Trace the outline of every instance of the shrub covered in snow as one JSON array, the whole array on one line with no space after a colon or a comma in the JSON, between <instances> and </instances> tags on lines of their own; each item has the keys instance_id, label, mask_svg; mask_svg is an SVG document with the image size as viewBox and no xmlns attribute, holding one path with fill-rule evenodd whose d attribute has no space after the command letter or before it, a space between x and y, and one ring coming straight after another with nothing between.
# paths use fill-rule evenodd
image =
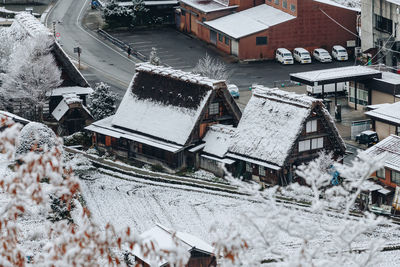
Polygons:
<instances>
[{"instance_id":1,"label":"shrub covered in snow","mask_svg":"<svg viewBox=\"0 0 400 267\"><path fill-rule=\"evenodd\" d=\"M109 86L105 83L101 82L101 83L96 84L95 88L92 94L89 95L90 103L88 107L92 114L95 120L99 120L114 114L115 113L116 105L117 95L111 91Z\"/></svg>"},{"instance_id":2,"label":"shrub covered in snow","mask_svg":"<svg viewBox=\"0 0 400 267\"><path fill-rule=\"evenodd\" d=\"M53 147L59 142L54 132L50 128L43 124L35 122L31 122L24 126L21 131L18 137L16 148L16 156L20 156L25 154L30 151L39 152L43 152Z\"/></svg>"}]
</instances>

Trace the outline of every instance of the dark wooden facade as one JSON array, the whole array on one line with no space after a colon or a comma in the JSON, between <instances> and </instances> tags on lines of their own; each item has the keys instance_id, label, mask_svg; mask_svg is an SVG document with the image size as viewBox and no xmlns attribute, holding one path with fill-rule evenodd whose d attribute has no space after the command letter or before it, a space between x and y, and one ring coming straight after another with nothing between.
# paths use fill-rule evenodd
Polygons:
<instances>
[{"instance_id":1,"label":"dark wooden facade","mask_svg":"<svg viewBox=\"0 0 400 267\"><path fill-rule=\"evenodd\" d=\"M334 160L341 159L345 152L344 144L337 132L329 114L325 111L322 102L315 102L312 109L310 116L304 121L302 130L297 139L293 144L290 152L286 159L284 164L279 170L252 163L253 161L249 159L249 161L242 160L237 163L235 167L236 176L242 176L248 179L252 179L264 186L269 185L286 185L294 182L305 183L295 173L296 167L311 161L319 156L318 155L322 150L333 153ZM307 132L306 126L307 122L311 122L316 121L316 129ZM300 148L300 142L309 142L309 149ZM321 142L322 139L322 146L317 142Z\"/></svg>"}]
</instances>

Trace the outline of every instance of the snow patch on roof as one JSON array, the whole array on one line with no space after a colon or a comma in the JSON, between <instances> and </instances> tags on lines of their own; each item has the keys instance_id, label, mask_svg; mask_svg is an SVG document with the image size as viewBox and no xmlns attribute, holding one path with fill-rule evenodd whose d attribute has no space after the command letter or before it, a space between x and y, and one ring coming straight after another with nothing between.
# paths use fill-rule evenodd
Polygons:
<instances>
[{"instance_id":1,"label":"snow patch on roof","mask_svg":"<svg viewBox=\"0 0 400 267\"><path fill-rule=\"evenodd\" d=\"M295 17L289 14L265 4L263 4L258 6L239 12L229 15L210 21L203 22L208 26L217 30L235 39L238 39L267 29L272 26L294 19Z\"/></svg>"},{"instance_id":2,"label":"snow patch on roof","mask_svg":"<svg viewBox=\"0 0 400 267\"><path fill-rule=\"evenodd\" d=\"M382 79L375 78L375 80L377 80L381 81L395 85L400 85L400 75L395 73L387 72L382 72Z\"/></svg>"},{"instance_id":3,"label":"snow patch on roof","mask_svg":"<svg viewBox=\"0 0 400 267\"><path fill-rule=\"evenodd\" d=\"M383 105L379 108L366 112L365 114L372 117L387 121L392 122L396 124L400 124L400 102L395 102L397 103Z\"/></svg>"},{"instance_id":4,"label":"snow patch on roof","mask_svg":"<svg viewBox=\"0 0 400 267\"><path fill-rule=\"evenodd\" d=\"M161 76L170 77L185 81L192 83L204 85L209 86L215 88L222 83L226 81L222 80L216 80L201 76L199 74L195 74L187 72L180 70L173 69L170 67L153 65L149 63L140 63L136 65L136 72L147 72L157 74Z\"/></svg>"},{"instance_id":5,"label":"snow patch on roof","mask_svg":"<svg viewBox=\"0 0 400 267\"><path fill-rule=\"evenodd\" d=\"M397 171L400 171L400 136L391 135L386 138L375 145L371 147L362 153L365 153L375 157L379 156L384 153L386 153L385 162L385 167L393 169Z\"/></svg>"},{"instance_id":6,"label":"snow patch on roof","mask_svg":"<svg viewBox=\"0 0 400 267\"><path fill-rule=\"evenodd\" d=\"M156 247L160 250L169 251L175 251L177 247L175 243L176 241L183 248L189 252L194 249L196 249L208 254L213 254L213 247L202 240L192 235L182 232L177 231L177 232L171 230L157 223L157 226L146 231L141 234L140 237L146 245L147 243L151 247L150 242L153 242ZM154 266L154 260L149 255L145 256L142 252L139 246L136 245L133 250L133 254L152 266ZM163 259L159 261L156 261L159 267L167 263L167 259Z\"/></svg>"},{"instance_id":7,"label":"snow patch on roof","mask_svg":"<svg viewBox=\"0 0 400 267\"><path fill-rule=\"evenodd\" d=\"M303 128L303 124L311 112L313 103L321 101L310 97L282 91L277 88L273 89L262 87L257 87L245 109L236 131L232 138L229 152L247 157L264 161L282 167L293 145Z\"/></svg>"},{"instance_id":8,"label":"snow patch on roof","mask_svg":"<svg viewBox=\"0 0 400 267\"><path fill-rule=\"evenodd\" d=\"M314 1L329 5L338 7L355 11L361 11L361 1L359 0L314 0Z\"/></svg>"},{"instance_id":9,"label":"snow patch on roof","mask_svg":"<svg viewBox=\"0 0 400 267\"><path fill-rule=\"evenodd\" d=\"M71 104L78 103L82 105L84 107L82 104L82 100L75 94L67 94L63 95L63 98L53 111L52 114L54 118L58 121L67 113L70 108L69 105ZM90 113L87 109L86 111L90 114Z\"/></svg>"},{"instance_id":10,"label":"snow patch on roof","mask_svg":"<svg viewBox=\"0 0 400 267\"><path fill-rule=\"evenodd\" d=\"M37 19L32 15L28 13L23 12L15 16L15 22L17 23L23 28L26 33L32 37L40 35L43 35L52 36L50 30L46 27Z\"/></svg>"},{"instance_id":11,"label":"snow patch on roof","mask_svg":"<svg viewBox=\"0 0 400 267\"><path fill-rule=\"evenodd\" d=\"M93 89L89 87L71 86L69 87L61 87L53 89L51 92L47 92L46 95L47 96L61 96L67 94L75 94L79 95L84 94L89 94L93 92Z\"/></svg>"},{"instance_id":12,"label":"snow patch on roof","mask_svg":"<svg viewBox=\"0 0 400 267\"><path fill-rule=\"evenodd\" d=\"M233 9L239 6L235 5L229 6L229 0L180 0L178 1L181 2L194 8L205 13L219 11L229 9Z\"/></svg>"},{"instance_id":13,"label":"snow patch on roof","mask_svg":"<svg viewBox=\"0 0 400 267\"><path fill-rule=\"evenodd\" d=\"M235 130L232 126L218 124L216 125L210 126L208 132L202 140L206 142L203 151L209 154L222 158L224 157L228 150L231 138Z\"/></svg>"}]
</instances>

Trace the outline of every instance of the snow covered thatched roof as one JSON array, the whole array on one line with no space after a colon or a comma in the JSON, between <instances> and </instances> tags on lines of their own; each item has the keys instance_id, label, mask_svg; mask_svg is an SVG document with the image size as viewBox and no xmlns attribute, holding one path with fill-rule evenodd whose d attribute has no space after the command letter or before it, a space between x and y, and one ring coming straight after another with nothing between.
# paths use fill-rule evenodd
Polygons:
<instances>
[{"instance_id":1,"label":"snow covered thatched roof","mask_svg":"<svg viewBox=\"0 0 400 267\"><path fill-rule=\"evenodd\" d=\"M28 13L23 12L16 15L14 23L17 23L26 33L32 37L38 36L39 35L43 35L52 36L50 30L46 27L37 19L32 15Z\"/></svg>"},{"instance_id":2,"label":"snow covered thatched roof","mask_svg":"<svg viewBox=\"0 0 400 267\"><path fill-rule=\"evenodd\" d=\"M400 171L400 136L391 135L386 138L375 145L371 147L365 151L361 152L367 154L373 157L376 157L384 153L386 153L385 162L385 167L398 171Z\"/></svg>"},{"instance_id":3,"label":"snow covered thatched roof","mask_svg":"<svg viewBox=\"0 0 400 267\"><path fill-rule=\"evenodd\" d=\"M232 138L228 156L233 158L242 159L247 158L257 160L269 164L268 168L273 168L278 169L284 165L290 153L295 142L303 129L305 121L309 116L313 108L317 105L322 105L322 101L311 97L269 88L257 87L245 109L236 131ZM340 137L334 124L327 111L323 107L324 116L328 118L333 131L340 140L342 146L344 147L343 141Z\"/></svg>"},{"instance_id":4,"label":"snow covered thatched roof","mask_svg":"<svg viewBox=\"0 0 400 267\"><path fill-rule=\"evenodd\" d=\"M214 89L222 88L226 88L225 82L210 79L178 70L174 70L168 67L156 66L148 64L139 64L136 69L136 73L112 121L112 125L181 145L185 145L190 137L192 132Z\"/></svg>"},{"instance_id":5,"label":"snow covered thatched roof","mask_svg":"<svg viewBox=\"0 0 400 267\"><path fill-rule=\"evenodd\" d=\"M231 37L237 39L262 31L267 29L272 26L294 19L295 17L287 13L275 8L265 4L264 4L239 12L229 15L214 20L203 22L210 27Z\"/></svg>"},{"instance_id":6,"label":"snow covered thatched roof","mask_svg":"<svg viewBox=\"0 0 400 267\"><path fill-rule=\"evenodd\" d=\"M231 138L235 130L232 126L219 124L210 126L208 131L203 140L205 144L203 152L222 158L224 157L228 150Z\"/></svg>"},{"instance_id":7,"label":"snow covered thatched roof","mask_svg":"<svg viewBox=\"0 0 400 267\"><path fill-rule=\"evenodd\" d=\"M140 237L150 248L151 246L150 242L153 242L156 247L161 251L175 251L177 247L175 243L176 241L180 247L183 248L189 252L195 250L206 254L213 255L213 247L202 240L192 235L182 232L177 231L177 232L171 230L160 224L157 224L157 226L146 231L141 234ZM133 250L133 254L142 260L146 263L152 266L164 266L167 264L167 260L163 259L160 261L156 261L157 265L149 257L149 255L145 256L142 252L139 246L136 245Z\"/></svg>"}]
</instances>

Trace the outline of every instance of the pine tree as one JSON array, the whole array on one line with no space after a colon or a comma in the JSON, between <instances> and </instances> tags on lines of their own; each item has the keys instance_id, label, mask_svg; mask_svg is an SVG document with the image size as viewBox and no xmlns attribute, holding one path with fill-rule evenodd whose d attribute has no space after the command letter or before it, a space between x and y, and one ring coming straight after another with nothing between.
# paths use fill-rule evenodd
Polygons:
<instances>
[{"instance_id":1,"label":"pine tree","mask_svg":"<svg viewBox=\"0 0 400 267\"><path fill-rule=\"evenodd\" d=\"M111 91L109 86L105 83L102 82L97 84L96 85L93 93L88 96L91 102L89 106L88 106L95 120L99 120L114 114L116 107L116 101L118 96Z\"/></svg>"}]
</instances>

